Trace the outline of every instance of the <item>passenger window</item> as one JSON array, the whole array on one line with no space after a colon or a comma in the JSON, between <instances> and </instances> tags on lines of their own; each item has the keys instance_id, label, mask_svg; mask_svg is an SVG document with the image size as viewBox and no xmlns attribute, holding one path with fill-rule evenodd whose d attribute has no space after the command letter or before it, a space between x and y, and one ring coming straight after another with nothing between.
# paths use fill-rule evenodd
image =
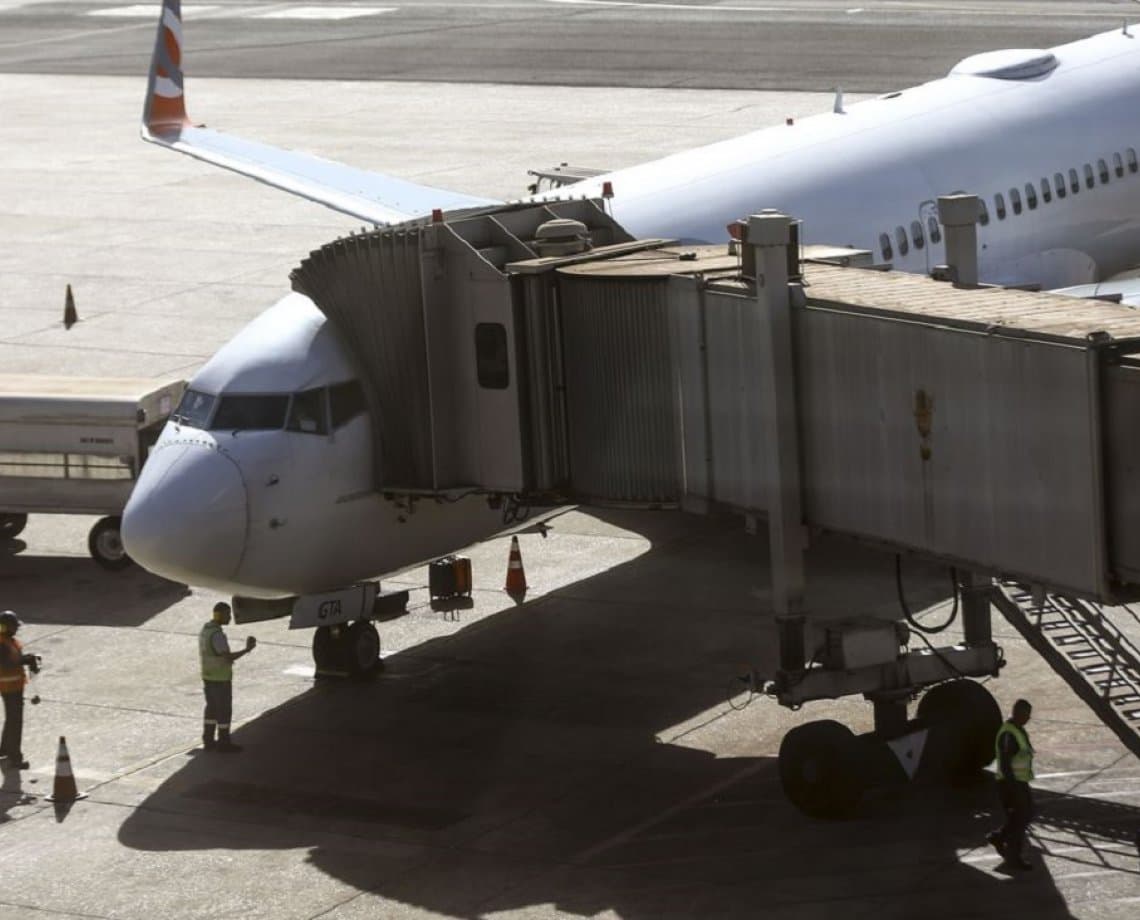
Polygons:
<instances>
[{"instance_id":1,"label":"passenger window","mask_svg":"<svg viewBox=\"0 0 1140 920\"><path fill-rule=\"evenodd\" d=\"M216 401L216 396L188 389L186 390L178 407L172 417L175 422L201 429L206 429L212 409Z\"/></svg>"},{"instance_id":2,"label":"passenger window","mask_svg":"<svg viewBox=\"0 0 1140 920\"><path fill-rule=\"evenodd\" d=\"M1040 183L1041 195L1044 203L1050 203L1052 199L1052 193L1050 184L1048 178L1042 178Z\"/></svg>"},{"instance_id":3,"label":"passenger window","mask_svg":"<svg viewBox=\"0 0 1140 920\"><path fill-rule=\"evenodd\" d=\"M893 251L889 235L885 232L880 234L879 240L883 259L890 261L893 257Z\"/></svg>"},{"instance_id":4,"label":"passenger window","mask_svg":"<svg viewBox=\"0 0 1140 920\"><path fill-rule=\"evenodd\" d=\"M1128 165L1128 169L1130 173L1136 173L1138 169L1137 156L1135 150L1129 147L1125 152Z\"/></svg>"},{"instance_id":5,"label":"passenger window","mask_svg":"<svg viewBox=\"0 0 1140 920\"><path fill-rule=\"evenodd\" d=\"M896 242L900 256L907 256L909 249L909 245L905 229L901 225L896 228Z\"/></svg>"},{"instance_id":6,"label":"passenger window","mask_svg":"<svg viewBox=\"0 0 1140 920\"><path fill-rule=\"evenodd\" d=\"M978 200L978 209L979 207L978 221L981 226L987 226L990 220L988 209L985 200L979 197Z\"/></svg>"},{"instance_id":7,"label":"passenger window","mask_svg":"<svg viewBox=\"0 0 1140 920\"><path fill-rule=\"evenodd\" d=\"M329 387L331 421L334 429L340 428L358 415L366 411L366 402L363 391L359 382L355 380L345 382Z\"/></svg>"},{"instance_id":8,"label":"passenger window","mask_svg":"<svg viewBox=\"0 0 1140 920\"><path fill-rule=\"evenodd\" d=\"M933 216L929 216L927 221L929 238L932 244L938 244L941 240L941 230L937 219Z\"/></svg>"},{"instance_id":9,"label":"passenger window","mask_svg":"<svg viewBox=\"0 0 1140 920\"><path fill-rule=\"evenodd\" d=\"M1114 167L1115 173L1118 178L1122 178L1124 175L1124 167L1122 158L1120 153L1114 153L1113 156Z\"/></svg>"},{"instance_id":10,"label":"passenger window","mask_svg":"<svg viewBox=\"0 0 1140 920\"><path fill-rule=\"evenodd\" d=\"M1104 159L1098 159L1097 163L1097 167L1101 184L1106 184L1110 181L1110 177L1108 165Z\"/></svg>"},{"instance_id":11,"label":"passenger window","mask_svg":"<svg viewBox=\"0 0 1140 920\"><path fill-rule=\"evenodd\" d=\"M1026 204L1030 210L1035 210L1037 206L1037 197L1036 190L1032 182L1025 184L1025 192Z\"/></svg>"},{"instance_id":12,"label":"passenger window","mask_svg":"<svg viewBox=\"0 0 1140 920\"><path fill-rule=\"evenodd\" d=\"M1058 199L1065 199L1067 192L1064 179L1062 173L1057 172L1054 177L1055 188Z\"/></svg>"},{"instance_id":13,"label":"passenger window","mask_svg":"<svg viewBox=\"0 0 1140 920\"><path fill-rule=\"evenodd\" d=\"M505 326L497 323L478 323L475 328L475 339L477 374L478 383L481 387L493 389L506 389L509 385L509 359Z\"/></svg>"},{"instance_id":14,"label":"passenger window","mask_svg":"<svg viewBox=\"0 0 1140 920\"><path fill-rule=\"evenodd\" d=\"M291 431L322 435L326 435L328 431L325 403L325 388L321 388L294 394L290 411L287 429Z\"/></svg>"},{"instance_id":15,"label":"passenger window","mask_svg":"<svg viewBox=\"0 0 1140 920\"><path fill-rule=\"evenodd\" d=\"M1068 171L1070 190L1075 194L1079 193L1080 189L1080 180L1076 169L1070 168Z\"/></svg>"},{"instance_id":16,"label":"passenger window","mask_svg":"<svg viewBox=\"0 0 1140 920\"><path fill-rule=\"evenodd\" d=\"M1084 166L1084 172L1086 188L1092 190L1095 186L1095 181L1093 167L1087 163Z\"/></svg>"},{"instance_id":17,"label":"passenger window","mask_svg":"<svg viewBox=\"0 0 1140 920\"><path fill-rule=\"evenodd\" d=\"M227 396L223 394L220 399L217 412L211 425L211 430L277 430L283 427L290 397L286 395L234 396Z\"/></svg>"},{"instance_id":18,"label":"passenger window","mask_svg":"<svg viewBox=\"0 0 1140 920\"><path fill-rule=\"evenodd\" d=\"M915 250L923 250L925 242L921 221L916 220L911 223L911 236Z\"/></svg>"},{"instance_id":19,"label":"passenger window","mask_svg":"<svg viewBox=\"0 0 1140 920\"><path fill-rule=\"evenodd\" d=\"M994 195L995 207L995 212L999 220L1004 220L1006 216L1006 207L1003 195L1000 192Z\"/></svg>"},{"instance_id":20,"label":"passenger window","mask_svg":"<svg viewBox=\"0 0 1140 920\"><path fill-rule=\"evenodd\" d=\"M1010 203L1014 214L1019 215L1022 211L1022 206L1020 193L1016 188L1012 188L1009 193L1010 195Z\"/></svg>"}]
</instances>

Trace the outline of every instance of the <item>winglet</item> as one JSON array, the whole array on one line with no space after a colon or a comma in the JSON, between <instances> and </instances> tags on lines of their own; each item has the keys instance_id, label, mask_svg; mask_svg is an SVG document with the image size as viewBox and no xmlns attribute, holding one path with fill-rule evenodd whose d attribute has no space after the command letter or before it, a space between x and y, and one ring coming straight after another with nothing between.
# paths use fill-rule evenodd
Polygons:
<instances>
[{"instance_id":1,"label":"winglet","mask_svg":"<svg viewBox=\"0 0 1140 920\"><path fill-rule=\"evenodd\" d=\"M183 72L181 68L182 36L181 0L163 0L149 76L147 96L143 116L143 134L176 134L189 123L185 108Z\"/></svg>"}]
</instances>

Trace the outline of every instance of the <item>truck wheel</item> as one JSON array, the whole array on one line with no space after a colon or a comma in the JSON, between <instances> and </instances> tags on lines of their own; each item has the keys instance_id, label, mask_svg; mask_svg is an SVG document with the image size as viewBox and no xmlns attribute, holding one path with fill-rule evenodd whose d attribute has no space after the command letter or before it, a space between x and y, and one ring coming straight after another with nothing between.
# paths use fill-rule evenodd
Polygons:
<instances>
[{"instance_id":1,"label":"truck wheel","mask_svg":"<svg viewBox=\"0 0 1140 920\"><path fill-rule=\"evenodd\" d=\"M370 621L360 620L355 622L348 628L346 638L345 658L349 675L354 679L363 679L375 674L379 669L380 638L374 625Z\"/></svg>"},{"instance_id":2,"label":"truck wheel","mask_svg":"<svg viewBox=\"0 0 1140 920\"><path fill-rule=\"evenodd\" d=\"M27 521L27 515L20 513L9 513L7 514L0 514L0 540L12 539L16 537L25 529Z\"/></svg>"},{"instance_id":3,"label":"truck wheel","mask_svg":"<svg viewBox=\"0 0 1140 920\"><path fill-rule=\"evenodd\" d=\"M947 737L947 753L946 774L953 780L962 780L976 774L993 760L995 737L1002 723L1001 711L996 701L985 687L972 680L961 679L937 685L927 692L919 702L916 713L916 718Z\"/></svg>"},{"instance_id":4,"label":"truck wheel","mask_svg":"<svg viewBox=\"0 0 1140 920\"><path fill-rule=\"evenodd\" d=\"M91 529L88 540L89 553L101 567L113 571L121 570L131 565L132 561L124 549L121 537L119 517L103 517Z\"/></svg>"},{"instance_id":5,"label":"truck wheel","mask_svg":"<svg viewBox=\"0 0 1140 920\"><path fill-rule=\"evenodd\" d=\"M789 800L804 813L814 818L840 818L849 816L856 808L865 789L855 736L846 726L831 720L821 720L798 726L784 736L779 751L778 762L781 784Z\"/></svg>"}]
</instances>

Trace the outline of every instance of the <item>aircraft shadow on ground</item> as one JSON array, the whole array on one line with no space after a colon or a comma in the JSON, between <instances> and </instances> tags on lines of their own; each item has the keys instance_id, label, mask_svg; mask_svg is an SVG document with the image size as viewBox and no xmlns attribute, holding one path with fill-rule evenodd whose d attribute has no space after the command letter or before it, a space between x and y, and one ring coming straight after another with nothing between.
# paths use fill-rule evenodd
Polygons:
<instances>
[{"instance_id":1,"label":"aircraft shadow on ground","mask_svg":"<svg viewBox=\"0 0 1140 920\"><path fill-rule=\"evenodd\" d=\"M89 557L28 555L23 541L17 539L0 542L0 589L3 593L2 606L14 610L30 623L60 625L138 626L190 594L188 587L158 577L135 565L119 571L105 571Z\"/></svg>"},{"instance_id":2,"label":"aircraft shadow on ground","mask_svg":"<svg viewBox=\"0 0 1140 920\"><path fill-rule=\"evenodd\" d=\"M807 820L783 798L774 757L731 755L765 731L774 745L782 726L813 718L809 710L793 718L762 697L738 713L726 705L727 687L741 662L775 660L774 631L767 613L766 542L709 520L653 534L651 551L625 564L387 658L385 674L371 685L323 684L242 726L236 735L246 751L234 757L199 754L164 782L121 826L120 842L138 850L309 848L309 862L361 892L461 917L548 905L567 914L589 916L609 910L624 918L747 916L804 917L803 911L849 907L853 899L875 917L970 916L946 910L952 903L1002 911L1004 878L956 857L963 846L984 851L996 797L987 785L961 790L914 789L871 797L857 820L835 823ZM895 596L893 557L823 542L811 552L809 608L821 618L892 608ZM1069 915L1046 871L1004 902L1013 917L1029 901L1040 918ZM907 578L915 607L946 595L944 571L915 569ZM684 736L695 724L719 735L721 757L689 745ZM615 512L606 517L632 530L641 520ZM708 584L720 581L720 606L710 606Z\"/></svg>"}]
</instances>

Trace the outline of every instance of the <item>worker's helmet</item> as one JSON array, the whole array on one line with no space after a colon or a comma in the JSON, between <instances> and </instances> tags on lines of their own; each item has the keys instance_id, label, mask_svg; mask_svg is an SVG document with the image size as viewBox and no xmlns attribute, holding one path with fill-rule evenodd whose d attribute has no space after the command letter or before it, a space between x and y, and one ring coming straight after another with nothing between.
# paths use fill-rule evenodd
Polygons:
<instances>
[{"instance_id":1,"label":"worker's helmet","mask_svg":"<svg viewBox=\"0 0 1140 920\"><path fill-rule=\"evenodd\" d=\"M6 610L0 613L0 629L6 634L11 635L15 633L22 623L12 610Z\"/></svg>"}]
</instances>

